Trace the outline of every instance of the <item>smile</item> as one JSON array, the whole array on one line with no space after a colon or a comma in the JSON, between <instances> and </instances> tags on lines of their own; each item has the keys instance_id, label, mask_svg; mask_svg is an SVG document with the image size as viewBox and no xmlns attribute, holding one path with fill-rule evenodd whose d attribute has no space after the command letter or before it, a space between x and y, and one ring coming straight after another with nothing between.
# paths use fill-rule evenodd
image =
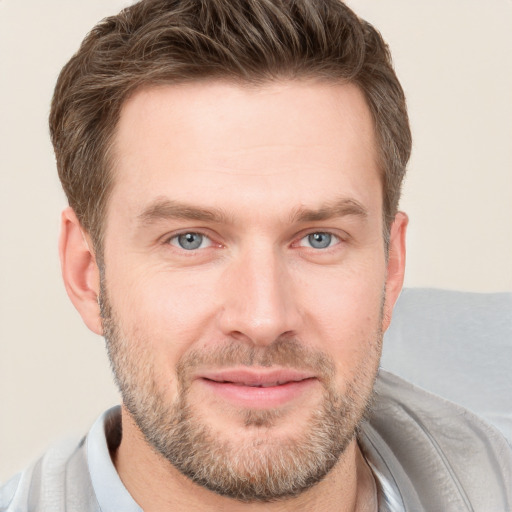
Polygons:
<instances>
[{"instance_id":1,"label":"smile","mask_svg":"<svg viewBox=\"0 0 512 512\"><path fill-rule=\"evenodd\" d=\"M288 369L267 371L249 370L244 369L205 373L196 380L217 399L225 400L239 407L263 409L280 407L300 398L315 385L317 381L316 377L308 373Z\"/></svg>"},{"instance_id":2,"label":"smile","mask_svg":"<svg viewBox=\"0 0 512 512\"><path fill-rule=\"evenodd\" d=\"M260 384L253 384L245 382L238 382L222 381L221 384L231 384L239 386L243 386L258 387L263 388L277 386L283 385L288 383L288 381L276 382L267 382Z\"/></svg>"}]
</instances>

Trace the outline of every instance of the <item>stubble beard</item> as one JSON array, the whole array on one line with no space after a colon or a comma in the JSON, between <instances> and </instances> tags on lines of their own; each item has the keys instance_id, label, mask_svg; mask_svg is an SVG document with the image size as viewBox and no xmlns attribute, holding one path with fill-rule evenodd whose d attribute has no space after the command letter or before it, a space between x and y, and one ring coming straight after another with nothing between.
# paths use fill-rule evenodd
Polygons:
<instances>
[{"instance_id":1,"label":"stubble beard","mask_svg":"<svg viewBox=\"0 0 512 512\"><path fill-rule=\"evenodd\" d=\"M174 401L170 404L157 384L152 356L143 352L144 344L141 339L129 339L121 334L121 327L110 305L103 282L100 301L104 334L111 366L125 407L153 450L194 482L218 494L244 502L272 502L296 496L317 484L331 471L356 435L363 418L369 414L382 340L382 332L378 328L373 340L366 342L371 352L366 360L374 360L373 364L363 363L352 382L348 383L343 394L336 392L334 385L335 368L333 362L323 353L309 349L293 338L280 338L267 347L254 347L242 342L232 341L210 353L194 351L183 356L176 368L178 392ZM323 386L322 398L309 414L304 412L302 430L286 438L273 436L272 430L277 422L286 421L281 410L240 410L247 435L244 439L235 439L213 429L189 400L191 382L189 376L200 365L235 366L281 366L315 372Z\"/></svg>"}]
</instances>

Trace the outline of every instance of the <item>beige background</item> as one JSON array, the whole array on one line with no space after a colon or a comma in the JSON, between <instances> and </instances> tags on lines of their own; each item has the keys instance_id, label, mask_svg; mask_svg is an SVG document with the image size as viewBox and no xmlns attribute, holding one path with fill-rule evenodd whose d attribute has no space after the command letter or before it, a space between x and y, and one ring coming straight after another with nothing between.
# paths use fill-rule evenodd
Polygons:
<instances>
[{"instance_id":1,"label":"beige background","mask_svg":"<svg viewBox=\"0 0 512 512\"><path fill-rule=\"evenodd\" d=\"M76 49L85 33L103 16L116 12L128 2L120 0L0 0L0 316L0 482L29 462L51 442L64 436L84 433L99 413L117 400L101 339L89 333L68 301L60 280L56 246L59 213L65 203L56 175L52 151L47 134L47 117L52 90L59 70ZM391 46L398 73L408 96L414 136L414 150L401 207L411 215L406 286L428 286L475 291L512 291L512 0L479 1L471 0L432 0L424 3L407 0L351 0L348 4L379 28Z\"/></svg>"}]
</instances>

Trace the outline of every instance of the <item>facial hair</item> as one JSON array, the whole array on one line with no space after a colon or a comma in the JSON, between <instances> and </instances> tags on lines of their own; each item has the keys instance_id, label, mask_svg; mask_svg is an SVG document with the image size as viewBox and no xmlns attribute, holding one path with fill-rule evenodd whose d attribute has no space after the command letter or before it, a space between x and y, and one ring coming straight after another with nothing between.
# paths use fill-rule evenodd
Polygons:
<instances>
[{"instance_id":1,"label":"facial hair","mask_svg":"<svg viewBox=\"0 0 512 512\"><path fill-rule=\"evenodd\" d=\"M244 502L272 502L297 496L323 479L333 468L357 433L361 421L369 412L382 341L382 331L377 329L374 339L365 341L371 352L355 373L353 381L347 383L344 393L337 392L334 384L336 373L334 361L324 353L311 349L294 337L280 337L266 347L256 347L240 340L230 340L214 349L188 352L178 362L175 371L178 393L171 404L157 383L154 360L157 355L145 352L142 332L135 336L127 337L111 306L103 278L100 297L103 330L115 379L121 393L124 405L151 448L183 474L196 483L218 494ZM301 429L287 438L273 436L273 428L279 421L286 421L286 411L245 409L240 411L247 434L244 440L215 430L201 414L201 410L190 399L191 376L198 367L228 368L233 366L284 367L313 372L322 385L322 395L316 406L304 411Z\"/></svg>"}]
</instances>

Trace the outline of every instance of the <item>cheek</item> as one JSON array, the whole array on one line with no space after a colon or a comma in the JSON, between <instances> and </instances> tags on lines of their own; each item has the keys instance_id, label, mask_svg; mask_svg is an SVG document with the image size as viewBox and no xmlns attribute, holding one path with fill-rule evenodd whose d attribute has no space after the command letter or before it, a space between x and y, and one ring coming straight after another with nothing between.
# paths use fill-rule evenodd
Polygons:
<instances>
[{"instance_id":1,"label":"cheek","mask_svg":"<svg viewBox=\"0 0 512 512\"><path fill-rule=\"evenodd\" d=\"M380 352L379 341L385 278L384 267L369 264L354 266L351 270L333 271L330 275L316 276L310 282L307 293L303 295L303 314L306 339L315 339L319 349L331 355L337 366L339 375L347 377L367 362L372 365L378 360Z\"/></svg>"},{"instance_id":2,"label":"cheek","mask_svg":"<svg viewBox=\"0 0 512 512\"><path fill-rule=\"evenodd\" d=\"M364 329L369 325L374 325L375 320L380 317L385 286L385 264L374 259L366 262L361 258L352 265L329 269L321 268L307 272L303 269L295 275L296 284L294 292L296 296L301 296L301 301L324 323L328 325L344 325L351 330Z\"/></svg>"},{"instance_id":3,"label":"cheek","mask_svg":"<svg viewBox=\"0 0 512 512\"><path fill-rule=\"evenodd\" d=\"M143 272L132 269L123 273L131 279L117 279L115 275L108 276L108 294L119 332L120 339L124 346L123 353L130 365L125 364L124 369L128 368L136 387L147 385L152 381L166 402L171 403L175 398L179 388L176 376L176 366L186 353L206 336L210 337L208 330L209 307L206 298L211 295L210 288L205 286L201 289L198 285L179 273L163 272ZM120 271L119 276L124 276Z\"/></svg>"},{"instance_id":4,"label":"cheek","mask_svg":"<svg viewBox=\"0 0 512 512\"><path fill-rule=\"evenodd\" d=\"M214 277L207 273L195 272L171 271L167 269L151 268L142 269L132 268L123 270L119 268L117 276L130 276L129 280L113 277L109 282L109 292L114 309L127 332L138 333L146 338L146 343L161 351L162 355L169 351L175 356L184 352L192 343L200 338L212 313L212 298L214 294Z\"/></svg>"}]
</instances>

